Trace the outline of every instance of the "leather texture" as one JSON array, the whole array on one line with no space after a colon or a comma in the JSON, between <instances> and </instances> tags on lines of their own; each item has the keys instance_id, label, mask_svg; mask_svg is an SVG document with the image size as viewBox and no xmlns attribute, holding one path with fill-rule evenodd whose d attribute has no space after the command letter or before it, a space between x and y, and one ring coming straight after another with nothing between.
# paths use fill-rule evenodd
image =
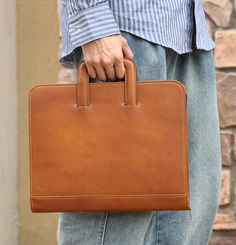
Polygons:
<instances>
[{"instance_id":1,"label":"leather texture","mask_svg":"<svg viewBox=\"0 0 236 245\"><path fill-rule=\"evenodd\" d=\"M78 83L72 84L47 84L34 86L29 92L29 142L30 164L30 202L32 212L94 211L136 211L159 210L189 210L188 132L187 119L187 95L185 86L178 80L136 80L136 65L133 60L123 59L126 70L125 81L114 81L91 83L84 60L78 67Z\"/></svg>"}]
</instances>

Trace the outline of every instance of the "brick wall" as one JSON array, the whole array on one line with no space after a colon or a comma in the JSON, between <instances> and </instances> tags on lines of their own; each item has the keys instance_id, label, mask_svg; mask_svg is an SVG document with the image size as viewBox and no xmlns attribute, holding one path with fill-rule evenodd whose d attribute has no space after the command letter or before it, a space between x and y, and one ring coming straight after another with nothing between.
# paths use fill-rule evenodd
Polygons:
<instances>
[{"instance_id":1,"label":"brick wall","mask_svg":"<svg viewBox=\"0 0 236 245\"><path fill-rule=\"evenodd\" d=\"M221 134L222 156L223 169L222 178L222 189L220 205L214 226L214 230L210 244L213 245L231 245L236 244L236 0L204 0L204 6L209 32L216 43L215 54L215 60L218 95L218 104L220 120ZM58 81L60 83L76 82L76 71L70 67L64 65L59 74Z\"/></svg>"},{"instance_id":2,"label":"brick wall","mask_svg":"<svg viewBox=\"0 0 236 245\"><path fill-rule=\"evenodd\" d=\"M220 207L214 226L214 232L212 238L211 245L216 245L220 244L227 245L236 244L236 180L236 100L236 0L204 0L204 7L207 19L209 31L216 43L215 54L215 60L218 95L218 104L220 119L221 135L222 157L223 170L222 179L222 187Z\"/></svg>"}]
</instances>

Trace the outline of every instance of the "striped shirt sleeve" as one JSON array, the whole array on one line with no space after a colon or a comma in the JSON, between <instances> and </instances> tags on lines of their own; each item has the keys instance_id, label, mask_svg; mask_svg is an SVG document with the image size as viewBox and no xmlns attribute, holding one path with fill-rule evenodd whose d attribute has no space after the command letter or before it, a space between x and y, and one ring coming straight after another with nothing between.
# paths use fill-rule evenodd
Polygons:
<instances>
[{"instance_id":1,"label":"striped shirt sleeve","mask_svg":"<svg viewBox=\"0 0 236 245\"><path fill-rule=\"evenodd\" d=\"M116 34L120 34L120 29L110 8L107 0L67 0L68 24L70 39L74 47L78 47L93 40L107 36Z\"/></svg>"}]
</instances>

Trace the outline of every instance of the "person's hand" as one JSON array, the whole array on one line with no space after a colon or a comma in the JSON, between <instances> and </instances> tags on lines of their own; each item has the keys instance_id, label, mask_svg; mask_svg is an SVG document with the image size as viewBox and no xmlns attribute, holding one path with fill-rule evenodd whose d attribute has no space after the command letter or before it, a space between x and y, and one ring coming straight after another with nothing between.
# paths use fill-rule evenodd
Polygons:
<instances>
[{"instance_id":1,"label":"person's hand","mask_svg":"<svg viewBox=\"0 0 236 245\"><path fill-rule=\"evenodd\" d=\"M90 77L94 78L98 77L99 79L104 81L108 78L109 80L122 79L125 74L125 69L123 61L123 58L133 59L134 56L129 46L127 40L123 36L119 34L108 36L94 40L82 45L82 49L85 63Z\"/></svg>"}]
</instances>

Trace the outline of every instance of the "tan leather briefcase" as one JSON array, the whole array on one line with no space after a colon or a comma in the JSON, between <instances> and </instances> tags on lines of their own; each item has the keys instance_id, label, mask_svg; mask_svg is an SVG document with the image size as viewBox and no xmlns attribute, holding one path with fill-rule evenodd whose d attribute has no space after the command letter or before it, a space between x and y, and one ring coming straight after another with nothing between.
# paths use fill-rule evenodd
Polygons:
<instances>
[{"instance_id":1,"label":"tan leather briefcase","mask_svg":"<svg viewBox=\"0 0 236 245\"><path fill-rule=\"evenodd\" d=\"M188 151L187 110L187 97L185 86L177 80L148 80L136 81L136 66L133 60L123 59L126 70L125 81L101 82L93 83L89 82L89 76L84 62L79 64L78 75L78 83L72 84L51 84L34 86L29 93L29 132L30 154L30 200L32 212L92 211L131 211L164 210L190 210L189 193Z\"/></svg>"}]
</instances>

